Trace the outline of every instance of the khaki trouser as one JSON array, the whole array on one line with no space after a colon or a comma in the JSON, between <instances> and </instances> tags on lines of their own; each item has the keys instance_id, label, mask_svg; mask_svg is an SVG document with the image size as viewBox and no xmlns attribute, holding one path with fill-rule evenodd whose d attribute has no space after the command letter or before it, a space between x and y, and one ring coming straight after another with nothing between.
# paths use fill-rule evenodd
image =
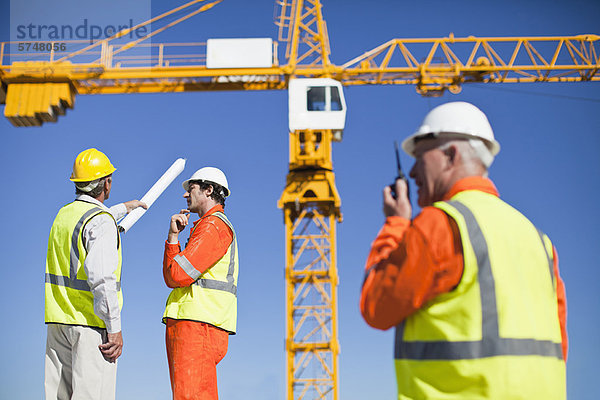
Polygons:
<instances>
[{"instance_id":1,"label":"khaki trouser","mask_svg":"<svg viewBox=\"0 0 600 400\"><path fill-rule=\"evenodd\" d=\"M103 358L98 346L106 341L107 334L105 329L80 326L73 326L57 324L47 324L47 339L45 363L45 388L46 400L115 400L116 376L117 363L110 363Z\"/></svg>"}]
</instances>

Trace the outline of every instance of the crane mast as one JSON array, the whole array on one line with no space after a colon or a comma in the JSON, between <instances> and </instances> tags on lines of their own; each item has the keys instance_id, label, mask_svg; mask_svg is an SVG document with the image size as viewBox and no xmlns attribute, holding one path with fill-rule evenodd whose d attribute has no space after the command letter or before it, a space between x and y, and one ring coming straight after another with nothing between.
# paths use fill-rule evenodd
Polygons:
<instances>
[{"instance_id":1,"label":"crane mast","mask_svg":"<svg viewBox=\"0 0 600 400\"><path fill-rule=\"evenodd\" d=\"M332 131L328 130L317 131L304 130L290 132L290 163L284 191L277 205L284 210L286 253L285 275L286 283L286 345L287 399L338 399L338 361L339 346L338 339L337 288L338 278L336 256L336 221L340 222L342 217L340 210L341 200L336 188L331 156Z\"/></svg>"},{"instance_id":2,"label":"crane mast","mask_svg":"<svg viewBox=\"0 0 600 400\"><path fill-rule=\"evenodd\" d=\"M334 137L333 131L329 129L316 130L298 130L290 132L289 172L286 179L286 187L277 205L284 210L286 253L285 277L286 281L286 350L287 400L316 399L338 399L338 355L339 351L338 334L337 292L338 278L336 254L336 221L341 222L341 200L335 184L331 149ZM332 68L329 58L330 51L328 35L319 0L278 0L279 14L276 24L279 28L279 39L287 42L285 55L288 68L293 69L314 70L316 77L331 77ZM289 78L297 77L292 73Z\"/></svg>"},{"instance_id":3,"label":"crane mast","mask_svg":"<svg viewBox=\"0 0 600 400\"><path fill-rule=\"evenodd\" d=\"M379 85L414 85L418 93L425 96L439 96L446 90L457 94L464 83L568 82L600 81L600 57L596 49L600 36L594 34L554 37L455 38L451 33L447 38L427 39L393 39L340 65L331 64L329 40L320 0L276 0L278 40L286 44L284 65L278 64L278 42L273 43L273 59L271 65L258 68L207 68L206 43L141 43L146 39L171 26L210 9L222 0L216 0L197 9L138 40L117 45L113 41L126 34L122 31L106 39L70 52L54 51L34 53L36 61L26 59L9 62L11 42L0 43L0 104L5 104L4 114L14 126L37 126L54 121L74 105L75 95L83 94L148 93L229 90L262 90L287 89L292 78L331 78L345 86L374 84ZM335 183L332 156L332 143L341 140L340 132L333 129L289 129L289 170L278 206L283 209L285 229L286 362L287 400L316 399L338 399L338 340L336 223L342 221L341 202ZM143 23L148 24L205 1L194 0ZM128 55L128 51L146 47L148 56Z\"/></svg>"}]
</instances>

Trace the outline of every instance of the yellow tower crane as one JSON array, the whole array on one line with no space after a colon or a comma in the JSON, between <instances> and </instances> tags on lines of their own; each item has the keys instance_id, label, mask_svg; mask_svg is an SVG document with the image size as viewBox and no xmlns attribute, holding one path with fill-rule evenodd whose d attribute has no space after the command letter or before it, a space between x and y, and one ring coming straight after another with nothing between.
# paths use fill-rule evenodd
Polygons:
<instances>
[{"instance_id":1,"label":"yellow tower crane","mask_svg":"<svg viewBox=\"0 0 600 400\"><path fill-rule=\"evenodd\" d=\"M341 65L331 64L328 34L320 0L276 0L278 11L275 23L279 29L278 40L286 43L285 65L280 65L277 56L278 42L267 40L243 43L254 45L268 56L253 61L249 68L243 61L230 64L210 61L212 52L235 49L236 41L197 43L142 43L147 39L174 25L211 8L222 0L207 3L141 38L124 44L116 44L116 40L124 37L133 30L198 5L206 0L194 0L159 16L90 45L72 41L68 46L80 46L76 51L60 50L53 41L47 52L35 52L36 61L31 61L26 54L9 63L11 42L0 43L0 104L5 104L4 114L14 126L36 126L51 122L74 106L75 95L92 94L143 93L228 90L259 90L288 89L290 113L289 170L284 191L278 203L284 212L286 239L286 318L287 400L297 400L310 398L338 400L338 340L336 240L336 221L341 222L341 200L336 188L332 159L332 142L341 141L346 109L342 86L374 84L414 85L419 94L427 96L441 95L446 89L458 94L463 83L570 82L600 81L598 45L600 37L594 34L562 37L539 37L459 38L452 36L433 39L393 39ZM148 55L131 54L132 50L146 48Z\"/></svg>"}]
</instances>

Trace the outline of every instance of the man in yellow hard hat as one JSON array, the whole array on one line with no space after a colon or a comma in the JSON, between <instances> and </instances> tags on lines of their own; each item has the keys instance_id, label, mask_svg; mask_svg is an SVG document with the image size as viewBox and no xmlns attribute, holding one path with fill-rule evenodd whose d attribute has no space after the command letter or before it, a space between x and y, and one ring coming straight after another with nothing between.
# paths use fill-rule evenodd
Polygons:
<instances>
[{"instance_id":1,"label":"man in yellow hard hat","mask_svg":"<svg viewBox=\"0 0 600 400\"><path fill-rule=\"evenodd\" d=\"M59 210L50 232L46 264L45 285L45 321L47 325L47 339L45 363L45 389L46 399L89 399L106 400L115 398L116 372L117 359L121 354L123 345L120 312L122 306L121 283L121 244L116 221L137 207L147 208L146 204L138 200L133 200L108 208L103 204L109 197L112 186L112 174L116 169L102 152L93 148L81 152L76 158L70 180L75 183L76 199Z\"/></svg>"},{"instance_id":2,"label":"man in yellow hard hat","mask_svg":"<svg viewBox=\"0 0 600 400\"><path fill-rule=\"evenodd\" d=\"M383 205L386 221L372 246L367 262L360 303L361 313L368 324L379 329L395 328L395 362L399 399L566 399L565 361L567 354L566 305L564 285L559 274L556 251L549 239L518 211L500 199L497 189L488 177L488 170L500 148L485 114L471 103L453 102L438 106L429 112L417 132L403 142L402 148L417 160L410 173L418 188L418 203L423 209L411 222L412 208L407 195L407 184L400 179L395 183L396 197L392 196L390 188L385 187Z\"/></svg>"},{"instance_id":3,"label":"man in yellow hard hat","mask_svg":"<svg viewBox=\"0 0 600 400\"><path fill-rule=\"evenodd\" d=\"M195 172L183 185L188 208L172 216L163 259L163 273L166 285L173 289L168 298L163 318L166 328L167 355L174 400L214 400L218 399L216 367L227 352L229 335L236 334L238 264L237 241L234 229L224 213L225 198L230 194L228 182L223 172L216 167L204 167ZM178 237L188 224L190 213L197 213L200 219L194 222L188 242L182 251Z\"/></svg>"}]
</instances>

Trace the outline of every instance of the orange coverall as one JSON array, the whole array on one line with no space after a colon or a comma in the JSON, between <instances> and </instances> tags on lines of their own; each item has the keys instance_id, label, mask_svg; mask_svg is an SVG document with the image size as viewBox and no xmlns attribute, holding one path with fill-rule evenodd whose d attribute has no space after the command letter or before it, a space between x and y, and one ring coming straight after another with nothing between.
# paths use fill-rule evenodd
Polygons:
<instances>
[{"instance_id":1,"label":"orange coverall","mask_svg":"<svg viewBox=\"0 0 600 400\"><path fill-rule=\"evenodd\" d=\"M166 318L166 344L172 390L174 400L205 400L218 398L217 385L216 366L227 353L229 332L200 321L181 320ZM204 272L224 256L233 240L233 233L226 223L211 214L224 211L222 205L217 205L196 221L185 249L181 251L180 245L165 243L163 266L164 282L171 288L190 286L195 281L172 259L179 254L184 255L198 271Z\"/></svg>"},{"instance_id":2,"label":"orange coverall","mask_svg":"<svg viewBox=\"0 0 600 400\"><path fill-rule=\"evenodd\" d=\"M430 206L422 209L421 213L412 221L398 216L387 217L384 225L372 245L366 265L366 275L361 294L360 309L364 319L371 326L378 329L386 330L397 325L432 299L455 288L460 281L464 269L462 248L458 227L452 218L440 209ZM566 298L564 284L559 274L557 252L553 247L554 271L557 281L557 306L561 330L563 355L567 359L568 341L566 326ZM459 192L467 190L478 190L498 196L497 189L489 179L481 177L468 177L458 181L442 199L448 200Z\"/></svg>"}]
</instances>

